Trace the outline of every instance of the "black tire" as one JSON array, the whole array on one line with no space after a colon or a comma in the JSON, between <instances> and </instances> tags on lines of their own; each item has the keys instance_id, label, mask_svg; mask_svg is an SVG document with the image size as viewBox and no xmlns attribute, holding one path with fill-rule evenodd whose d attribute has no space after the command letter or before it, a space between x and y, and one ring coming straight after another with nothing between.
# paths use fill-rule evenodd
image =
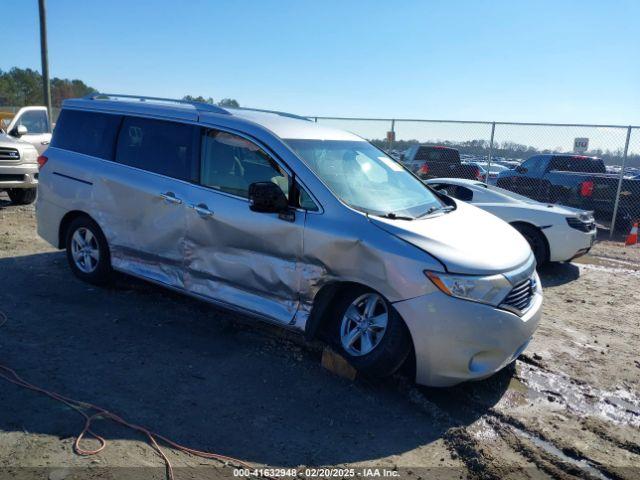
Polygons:
<instances>
[{"instance_id":1,"label":"black tire","mask_svg":"<svg viewBox=\"0 0 640 480\"><path fill-rule=\"evenodd\" d=\"M35 201L37 194L37 188L14 188L7 191L9 197L12 203L18 205L25 205L33 203Z\"/></svg>"},{"instance_id":2,"label":"black tire","mask_svg":"<svg viewBox=\"0 0 640 480\"><path fill-rule=\"evenodd\" d=\"M545 237L542 231L538 228L534 226L526 224L513 224L512 226L521 233L521 234L528 242L533 252L538 266L544 265L545 263L549 262L549 248Z\"/></svg>"},{"instance_id":3,"label":"black tire","mask_svg":"<svg viewBox=\"0 0 640 480\"><path fill-rule=\"evenodd\" d=\"M96 285L104 285L110 282L113 273L110 260L110 254L108 244L100 228L92 219L87 216L82 216L73 220L68 227L65 236L65 243L68 262L72 271L77 277L86 282ZM74 259L73 246L73 240L75 232L82 233L89 231L92 237L89 245L97 247L98 252L95 267L90 270L87 267L84 271L81 267L82 261L77 263Z\"/></svg>"},{"instance_id":4,"label":"black tire","mask_svg":"<svg viewBox=\"0 0 640 480\"><path fill-rule=\"evenodd\" d=\"M390 303L379 294L386 307L388 316L386 329L380 341L369 353L359 356L354 356L345 349L341 341L341 334L342 320L352 303L365 294L377 294L366 287L356 287L340 294L331 312L332 320L330 327L330 341L340 354L345 357L350 364L360 372L373 377L387 377L398 370L411 351L411 340L409 332L403 320Z\"/></svg>"}]
</instances>

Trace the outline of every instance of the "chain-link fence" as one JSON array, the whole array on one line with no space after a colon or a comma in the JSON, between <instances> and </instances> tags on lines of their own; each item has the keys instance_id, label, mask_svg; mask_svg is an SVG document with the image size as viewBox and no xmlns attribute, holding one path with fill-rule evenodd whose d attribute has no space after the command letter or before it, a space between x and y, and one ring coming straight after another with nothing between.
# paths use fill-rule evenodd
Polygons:
<instances>
[{"instance_id":1,"label":"chain-link fence","mask_svg":"<svg viewBox=\"0 0 640 480\"><path fill-rule=\"evenodd\" d=\"M474 179L509 190L541 202L557 204L593 211L599 226L610 231L610 235L627 233L634 222L640 220L640 127L632 126L524 123L321 117L308 117L314 121L353 132L373 142L423 178L450 177Z\"/></svg>"}]
</instances>

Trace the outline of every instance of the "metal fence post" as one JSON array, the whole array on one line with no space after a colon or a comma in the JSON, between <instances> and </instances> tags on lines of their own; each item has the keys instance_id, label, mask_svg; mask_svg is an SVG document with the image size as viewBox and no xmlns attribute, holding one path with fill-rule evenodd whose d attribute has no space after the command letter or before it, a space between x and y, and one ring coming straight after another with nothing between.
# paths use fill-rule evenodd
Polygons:
<instances>
[{"instance_id":1,"label":"metal fence post","mask_svg":"<svg viewBox=\"0 0 640 480\"><path fill-rule=\"evenodd\" d=\"M392 119L391 122L391 127L390 132L392 132L388 139L388 149L390 154L390 150L391 151L395 135L395 119Z\"/></svg>"},{"instance_id":2,"label":"metal fence post","mask_svg":"<svg viewBox=\"0 0 640 480\"><path fill-rule=\"evenodd\" d=\"M627 132L620 175L619 176L614 208L610 231L610 238L612 238L614 234L619 203L621 192L622 184L625 172L627 158L632 128L633 127L629 126Z\"/></svg>"},{"instance_id":3,"label":"metal fence post","mask_svg":"<svg viewBox=\"0 0 640 480\"><path fill-rule=\"evenodd\" d=\"M43 93L43 99L49 118L47 131L51 132L52 109L50 84L48 55L47 36L46 7L46 0L39 0L40 41L41 43L41 61L42 71Z\"/></svg>"},{"instance_id":4,"label":"metal fence post","mask_svg":"<svg viewBox=\"0 0 640 480\"><path fill-rule=\"evenodd\" d=\"M492 121L492 124L490 138L489 152L488 156L487 169L485 176L485 184L488 184L489 174L492 159L494 140L495 129L496 123Z\"/></svg>"}]
</instances>

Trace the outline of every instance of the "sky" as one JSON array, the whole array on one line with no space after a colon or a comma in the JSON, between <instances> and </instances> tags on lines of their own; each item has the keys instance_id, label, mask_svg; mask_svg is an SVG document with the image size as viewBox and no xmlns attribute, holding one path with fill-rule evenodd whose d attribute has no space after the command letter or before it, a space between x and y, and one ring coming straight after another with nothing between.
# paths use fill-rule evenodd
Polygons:
<instances>
[{"instance_id":1,"label":"sky","mask_svg":"<svg viewBox=\"0 0 640 480\"><path fill-rule=\"evenodd\" d=\"M441 0L313 0L112 0L106 1L48 0L49 57L51 77L78 78L101 91L178 98L186 94L236 99L244 106L282 110L305 115L621 124L640 124L640 36L638 32L640 0L530 0ZM0 70L15 66L40 70L37 0L2 0L3 40L0 49Z\"/></svg>"}]
</instances>

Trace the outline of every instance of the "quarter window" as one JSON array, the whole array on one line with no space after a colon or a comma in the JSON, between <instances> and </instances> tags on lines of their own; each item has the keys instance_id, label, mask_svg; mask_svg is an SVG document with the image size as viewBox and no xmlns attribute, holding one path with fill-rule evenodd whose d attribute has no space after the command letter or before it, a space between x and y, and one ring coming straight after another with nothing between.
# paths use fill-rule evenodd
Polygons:
<instances>
[{"instance_id":1,"label":"quarter window","mask_svg":"<svg viewBox=\"0 0 640 480\"><path fill-rule=\"evenodd\" d=\"M114 148L118 127L121 121L122 116L86 111L62 110L58 119L51 142L51 146L87 155L109 160L113 159Z\"/></svg>"},{"instance_id":2,"label":"quarter window","mask_svg":"<svg viewBox=\"0 0 640 480\"><path fill-rule=\"evenodd\" d=\"M267 153L255 144L244 138L230 133L216 130L208 130L202 138L201 157L201 184L228 193L247 198L249 185L254 182L271 181L280 187L288 198L289 188L289 179L287 175L274 161Z\"/></svg>"},{"instance_id":3,"label":"quarter window","mask_svg":"<svg viewBox=\"0 0 640 480\"><path fill-rule=\"evenodd\" d=\"M191 125L145 118L125 117L121 127L117 145L116 162L181 180L194 181L197 177L197 170L196 153L198 146L198 127Z\"/></svg>"},{"instance_id":4,"label":"quarter window","mask_svg":"<svg viewBox=\"0 0 640 480\"><path fill-rule=\"evenodd\" d=\"M299 195L298 196L298 206L306 210L311 211L318 211L319 209L315 202L307 192L302 187L298 186Z\"/></svg>"}]
</instances>

